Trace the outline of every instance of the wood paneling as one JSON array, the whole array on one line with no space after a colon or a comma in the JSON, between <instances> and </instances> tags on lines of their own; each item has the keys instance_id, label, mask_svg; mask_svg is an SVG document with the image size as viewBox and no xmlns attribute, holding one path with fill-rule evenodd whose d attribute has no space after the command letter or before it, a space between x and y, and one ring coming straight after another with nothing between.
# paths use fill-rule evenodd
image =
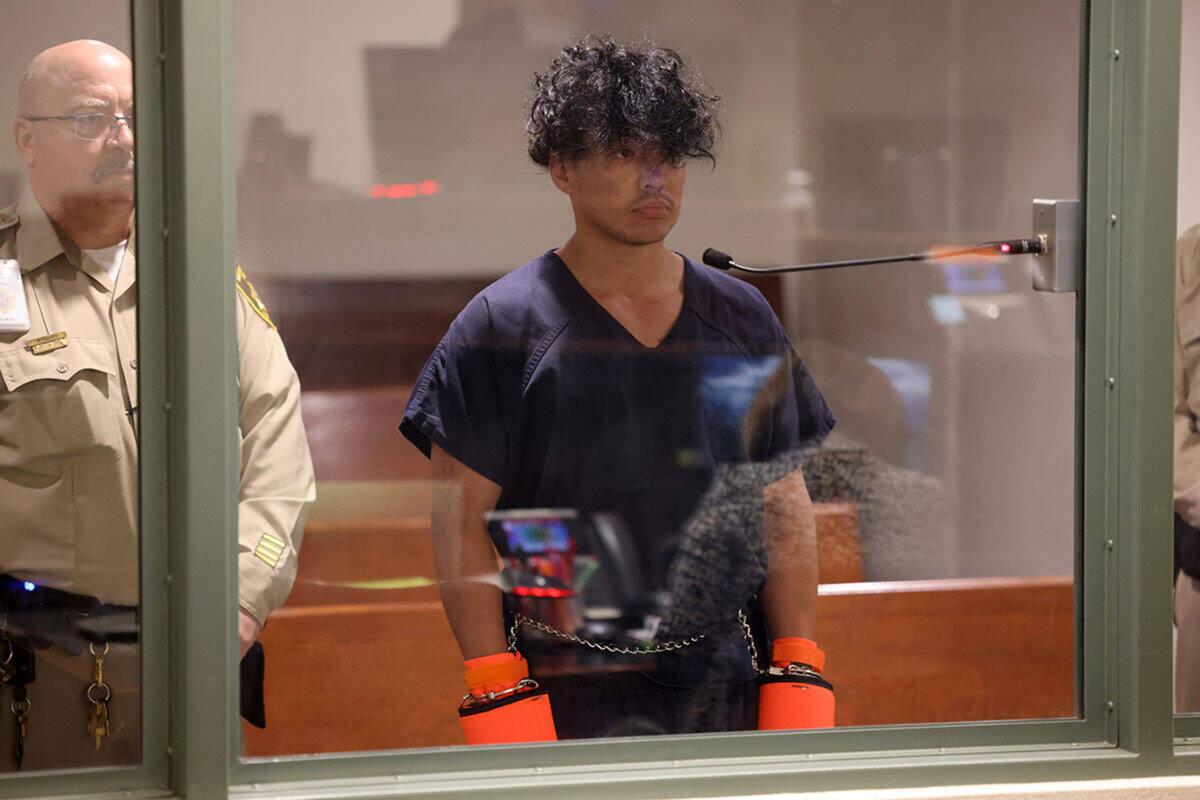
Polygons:
<instances>
[{"instance_id":1,"label":"wood paneling","mask_svg":"<svg viewBox=\"0 0 1200 800\"><path fill-rule=\"evenodd\" d=\"M463 693L461 658L437 597L427 516L392 517L378 511L399 503L411 511L423 503L403 487L377 484L321 493L335 509L319 508L307 527L299 575L289 603L273 615L261 638L267 649L267 730L246 728L246 754L253 756L434 746L461 742L454 710ZM823 584L819 600L817 639L829 654L827 675L838 689L840 725L867 725L1072 716L1074 712L1074 593L1070 578ZM861 577L852 506L817 504L821 567L825 579ZM380 582L405 579L401 587L379 588ZM371 518L344 518L357 509Z\"/></svg>"},{"instance_id":2,"label":"wood paneling","mask_svg":"<svg viewBox=\"0 0 1200 800\"><path fill-rule=\"evenodd\" d=\"M387 386L344 390L304 391L300 402L317 481L378 480L429 480L432 474L428 460L399 433L399 425L411 391L410 386Z\"/></svg>"},{"instance_id":3,"label":"wood paneling","mask_svg":"<svg viewBox=\"0 0 1200 800\"><path fill-rule=\"evenodd\" d=\"M838 725L872 725L1068 717L1075 716L1074 591L1070 577L993 579L851 584L823 588L819 602L817 639L828 651L828 677L838 690Z\"/></svg>"},{"instance_id":4,"label":"wood paneling","mask_svg":"<svg viewBox=\"0 0 1200 800\"><path fill-rule=\"evenodd\" d=\"M407 516L394 518L332 519L311 519L306 527L298 575L286 607L343 603L420 602L437 600L428 516ZM824 583L854 582L862 580L862 563L858 541L856 509L851 504L816 504L817 521L819 570ZM351 499L366 503L386 503L400 492L385 484L376 484ZM399 580L405 582L401 588L389 588L383 584ZM363 500L364 494L376 497Z\"/></svg>"},{"instance_id":5,"label":"wood paneling","mask_svg":"<svg viewBox=\"0 0 1200 800\"><path fill-rule=\"evenodd\" d=\"M305 390L325 390L412 385L421 368L458 313L471 298L490 283L490 279L463 279L445 280L330 281L265 279L255 282L269 309ZM782 285L778 275L743 278L759 289L778 314L782 314Z\"/></svg>"},{"instance_id":6,"label":"wood paneling","mask_svg":"<svg viewBox=\"0 0 1200 800\"><path fill-rule=\"evenodd\" d=\"M1075 711L1073 633L1073 588L1068 578L842 585L822 586L817 639L828 652L827 674L838 690L838 725L872 725L1074 716ZM276 613L262 635L267 651L267 730L245 728L246 755L257 756L435 746L461 743L455 712L463 691L459 654L438 602L385 602L289 607Z\"/></svg>"}]
</instances>

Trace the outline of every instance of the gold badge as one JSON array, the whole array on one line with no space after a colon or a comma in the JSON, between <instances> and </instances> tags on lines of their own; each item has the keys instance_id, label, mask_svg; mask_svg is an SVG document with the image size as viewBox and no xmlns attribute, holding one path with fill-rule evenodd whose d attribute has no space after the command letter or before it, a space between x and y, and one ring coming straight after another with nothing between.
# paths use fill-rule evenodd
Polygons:
<instances>
[{"instance_id":1,"label":"gold badge","mask_svg":"<svg viewBox=\"0 0 1200 800\"><path fill-rule=\"evenodd\" d=\"M69 343L68 334L64 331L29 340L26 344L29 350L35 355L40 355L56 351L67 347Z\"/></svg>"},{"instance_id":2,"label":"gold badge","mask_svg":"<svg viewBox=\"0 0 1200 800\"><path fill-rule=\"evenodd\" d=\"M236 280L237 290L245 299L254 311L272 328L276 327L270 317L266 307L240 265L238 265L236 271Z\"/></svg>"},{"instance_id":3,"label":"gold badge","mask_svg":"<svg viewBox=\"0 0 1200 800\"><path fill-rule=\"evenodd\" d=\"M286 543L279 537L263 532L255 549L255 556L273 568L278 565L286 550Z\"/></svg>"}]
</instances>

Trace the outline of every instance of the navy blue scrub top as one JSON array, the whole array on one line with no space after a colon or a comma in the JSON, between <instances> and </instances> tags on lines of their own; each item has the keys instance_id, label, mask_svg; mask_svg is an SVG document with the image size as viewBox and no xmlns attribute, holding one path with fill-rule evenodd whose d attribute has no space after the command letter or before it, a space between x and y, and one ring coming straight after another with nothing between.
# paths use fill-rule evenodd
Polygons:
<instances>
[{"instance_id":1,"label":"navy blue scrub top","mask_svg":"<svg viewBox=\"0 0 1200 800\"><path fill-rule=\"evenodd\" d=\"M684 306L664 340L655 349L643 346L580 285L564 262L552 251L516 269L482 291L460 313L423 368L399 428L428 457L433 442L468 467L502 487L497 509L573 508L582 515L615 514L632 534L650 590L665 588L679 539L723 465L770 461L819 442L834 426L833 416L764 297L749 284L684 258ZM748 667L740 677L752 677L740 628L733 619L723 632L710 632L703 651L725 648ZM693 682L677 675L665 682L686 685ZM744 422L751 412L755 421L750 435ZM732 608L750 600L737 597Z\"/></svg>"}]
</instances>

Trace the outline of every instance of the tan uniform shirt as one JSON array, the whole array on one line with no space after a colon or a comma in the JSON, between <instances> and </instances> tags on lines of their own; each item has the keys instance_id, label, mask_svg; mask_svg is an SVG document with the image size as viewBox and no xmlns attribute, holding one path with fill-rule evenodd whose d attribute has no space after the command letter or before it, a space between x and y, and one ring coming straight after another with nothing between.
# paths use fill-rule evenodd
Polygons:
<instances>
[{"instance_id":1,"label":"tan uniform shirt","mask_svg":"<svg viewBox=\"0 0 1200 800\"><path fill-rule=\"evenodd\" d=\"M0 334L0 572L113 603L131 605L138 602L137 306L135 244L131 236L116 282L53 225L30 192L14 207L0 211L0 258L18 261L31 322L29 332ZM315 496L312 466L300 413L298 380L273 325L239 270L237 311L240 460L239 533L239 604L261 622L285 600L294 579L305 511ZM67 347L35 355L28 342L61 332L67 333Z\"/></svg>"},{"instance_id":2,"label":"tan uniform shirt","mask_svg":"<svg viewBox=\"0 0 1200 800\"><path fill-rule=\"evenodd\" d=\"M1192 526L1200 527L1200 389L1200 225L1187 230L1177 243L1176 262L1176 321L1174 385L1174 508Z\"/></svg>"}]
</instances>

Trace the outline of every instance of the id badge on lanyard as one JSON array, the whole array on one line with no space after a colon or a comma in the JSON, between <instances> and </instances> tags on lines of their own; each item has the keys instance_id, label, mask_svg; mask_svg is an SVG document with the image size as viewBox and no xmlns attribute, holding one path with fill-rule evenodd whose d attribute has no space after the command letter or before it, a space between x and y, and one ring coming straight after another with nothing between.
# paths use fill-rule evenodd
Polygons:
<instances>
[{"instance_id":1,"label":"id badge on lanyard","mask_svg":"<svg viewBox=\"0 0 1200 800\"><path fill-rule=\"evenodd\" d=\"M0 333L27 333L31 326L21 273L18 262L14 260L0 259Z\"/></svg>"}]
</instances>

